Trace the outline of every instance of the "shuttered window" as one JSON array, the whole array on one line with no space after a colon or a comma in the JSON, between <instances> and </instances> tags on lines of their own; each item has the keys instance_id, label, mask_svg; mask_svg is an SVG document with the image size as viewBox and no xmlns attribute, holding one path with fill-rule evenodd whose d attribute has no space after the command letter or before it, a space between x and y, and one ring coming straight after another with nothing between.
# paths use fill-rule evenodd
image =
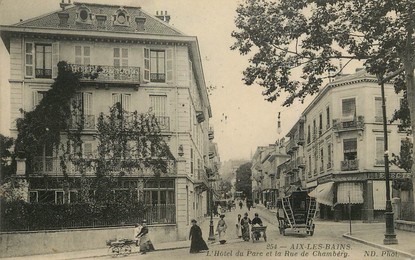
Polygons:
<instances>
[{"instance_id":1,"label":"shuttered window","mask_svg":"<svg viewBox=\"0 0 415 260\"><path fill-rule=\"evenodd\" d=\"M113 63L115 67L124 67L128 66L128 49L126 48L114 48L113 57Z\"/></svg>"},{"instance_id":2,"label":"shuttered window","mask_svg":"<svg viewBox=\"0 0 415 260\"><path fill-rule=\"evenodd\" d=\"M166 104L167 96L161 95L150 95L150 104L153 112L155 116L166 116Z\"/></svg>"},{"instance_id":3,"label":"shuttered window","mask_svg":"<svg viewBox=\"0 0 415 260\"><path fill-rule=\"evenodd\" d=\"M124 111L129 112L131 111L131 96L130 94L122 93L113 93L112 96L112 101L114 106L116 103L120 103L121 106Z\"/></svg>"},{"instance_id":4,"label":"shuttered window","mask_svg":"<svg viewBox=\"0 0 415 260\"><path fill-rule=\"evenodd\" d=\"M165 51L163 50L151 50L150 53L150 81L153 82L166 82L166 62Z\"/></svg>"},{"instance_id":5,"label":"shuttered window","mask_svg":"<svg viewBox=\"0 0 415 260\"><path fill-rule=\"evenodd\" d=\"M380 97L375 97L375 122L383 122L383 118L382 103L382 98ZM386 98L385 101L386 103Z\"/></svg>"},{"instance_id":6,"label":"shuttered window","mask_svg":"<svg viewBox=\"0 0 415 260\"><path fill-rule=\"evenodd\" d=\"M90 47L88 46L75 46L75 64L89 65L90 63Z\"/></svg>"},{"instance_id":7,"label":"shuttered window","mask_svg":"<svg viewBox=\"0 0 415 260\"><path fill-rule=\"evenodd\" d=\"M384 163L384 138L382 137L376 137L376 144L375 150L376 148L375 160L375 164L378 165L383 165Z\"/></svg>"},{"instance_id":8,"label":"shuttered window","mask_svg":"<svg viewBox=\"0 0 415 260\"><path fill-rule=\"evenodd\" d=\"M25 45L25 76L28 77L33 77L34 75L34 43L30 42L27 42Z\"/></svg>"},{"instance_id":9,"label":"shuttered window","mask_svg":"<svg viewBox=\"0 0 415 260\"><path fill-rule=\"evenodd\" d=\"M150 81L150 50L148 48L144 48L144 81Z\"/></svg>"},{"instance_id":10,"label":"shuttered window","mask_svg":"<svg viewBox=\"0 0 415 260\"><path fill-rule=\"evenodd\" d=\"M353 160L357 159L357 139L355 138L351 138L353 139L345 139L343 140L343 144L344 160Z\"/></svg>"}]
</instances>

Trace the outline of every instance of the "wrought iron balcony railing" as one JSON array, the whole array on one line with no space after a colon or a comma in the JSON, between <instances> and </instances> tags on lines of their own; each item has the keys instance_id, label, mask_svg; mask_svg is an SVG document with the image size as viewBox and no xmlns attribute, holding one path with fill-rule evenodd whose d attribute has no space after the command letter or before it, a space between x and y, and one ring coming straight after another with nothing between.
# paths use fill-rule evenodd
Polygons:
<instances>
[{"instance_id":1,"label":"wrought iron balcony railing","mask_svg":"<svg viewBox=\"0 0 415 260\"><path fill-rule=\"evenodd\" d=\"M349 160L341 161L341 171L347 171L358 170L359 164L358 159L354 159L356 160Z\"/></svg>"},{"instance_id":2,"label":"wrought iron balcony railing","mask_svg":"<svg viewBox=\"0 0 415 260\"><path fill-rule=\"evenodd\" d=\"M120 66L94 65L69 64L73 72L80 73L81 75L81 80L95 79L97 81L120 81L140 83L141 81L140 67L126 66Z\"/></svg>"},{"instance_id":3,"label":"wrought iron balcony railing","mask_svg":"<svg viewBox=\"0 0 415 260\"><path fill-rule=\"evenodd\" d=\"M333 129L335 132L344 131L363 130L364 128L365 121L363 116L359 116L356 118L354 118L351 120L346 121L338 119L333 119Z\"/></svg>"}]
</instances>

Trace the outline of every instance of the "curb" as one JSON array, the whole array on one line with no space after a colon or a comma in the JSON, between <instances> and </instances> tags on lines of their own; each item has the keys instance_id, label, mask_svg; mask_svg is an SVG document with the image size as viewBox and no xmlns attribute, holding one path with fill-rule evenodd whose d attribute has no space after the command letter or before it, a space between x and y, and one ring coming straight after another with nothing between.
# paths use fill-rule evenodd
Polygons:
<instances>
[{"instance_id":1,"label":"curb","mask_svg":"<svg viewBox=\"0 0 415 260\"><path fill-rule=\"evenodd\" d=\"M408 257L411 259L415 259L415 255L396 249L389 247L381 245L371 242L358 238L352 236L347 233L346 233L342 235L344 237L351 240L368 245L379 249L384 249L398 253L398 254L403 256Z\"/></svg>"}]
</instances>

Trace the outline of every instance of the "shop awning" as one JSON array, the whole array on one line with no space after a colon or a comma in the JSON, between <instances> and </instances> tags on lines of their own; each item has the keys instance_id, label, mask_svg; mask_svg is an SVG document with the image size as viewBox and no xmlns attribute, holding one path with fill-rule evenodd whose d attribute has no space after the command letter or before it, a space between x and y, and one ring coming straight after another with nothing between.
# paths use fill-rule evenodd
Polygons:
<instances>
[{"instance_id":1,"label":"shop awning","mask_svg":"<svg viewBox=\"0 0 415 260\"><path fill-rule=\"evenodd\" d=\"M317 202L323 204L331 206L333 206L333 197L334 199L333 186L334 182L327 182L329 183L320 184L312 191L308 194L311 198L312 197L316 198Z\"/></svg>"},{"instance_id":2,"label":"shop awning","mask_svg":"<svg viewBox=\"0 0 415 260\"><path fill-rule=\"evenodd\" d=\"M363 183L353 183L347 182L349 183L339 183L337 189L337 203L340 204L348 204L349 202L349 196L350 198L350 203L353 204L361 204L364 202L363 195Z\"/></svg>"}]
</instances>

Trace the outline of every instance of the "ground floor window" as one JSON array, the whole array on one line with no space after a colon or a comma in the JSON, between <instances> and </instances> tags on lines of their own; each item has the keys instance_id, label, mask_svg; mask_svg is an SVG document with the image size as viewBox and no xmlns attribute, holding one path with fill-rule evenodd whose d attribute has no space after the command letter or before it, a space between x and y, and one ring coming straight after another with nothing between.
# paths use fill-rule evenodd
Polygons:
<instances>
[{"instance_id":1,"label":"ground floor window","mask_svg":"<svg viewBox=\"0 0 415 260\"><path fill-rule=\"evenodd\" d=\"M147 216L147 221L151 223L175 223L175 212L176 212L174 180L173 179L169 180L147 180L144 184L144 190L143 197L145 205L148 209Z\"/></svg>"}]
</instances>

